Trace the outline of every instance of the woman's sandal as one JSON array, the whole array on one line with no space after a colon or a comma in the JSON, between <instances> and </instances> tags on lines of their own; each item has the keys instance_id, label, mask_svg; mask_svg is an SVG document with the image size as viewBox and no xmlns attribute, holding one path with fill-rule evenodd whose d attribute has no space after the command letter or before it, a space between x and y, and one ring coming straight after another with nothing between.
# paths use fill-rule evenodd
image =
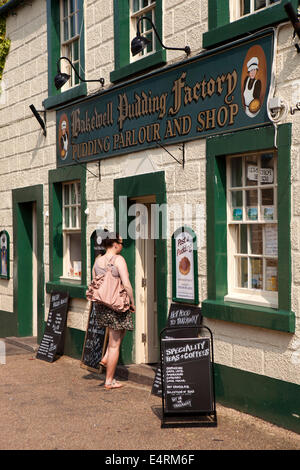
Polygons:
<instances>
[{"instance_id":1,"label":"woman's sandal","mask_svg":"<svg viewBox=\"0 0 300 470\"><path fill-rule=\"evenodd\" d=\"M114 379L111 383L105 384L104 383L104 388L107 390L115 389L120 388L124 386L124 384L118 382Z\"/></svg>"},{"instance_id":2,"label":"woman's sandal","mask_svg":"<svg viewBox=\"0 0 300 470\"><path fill-rule=\"evenodd\" d=\"M100 362L99 365L105 368L108 366L102 362Z\"/></svg>"}]
</instances>

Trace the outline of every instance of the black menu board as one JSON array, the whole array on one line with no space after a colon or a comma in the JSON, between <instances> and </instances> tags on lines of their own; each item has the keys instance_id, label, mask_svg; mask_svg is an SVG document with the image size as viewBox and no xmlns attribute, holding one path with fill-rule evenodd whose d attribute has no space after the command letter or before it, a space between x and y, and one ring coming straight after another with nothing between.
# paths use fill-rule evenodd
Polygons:
<instances>
[{"instance_id":1,"label":"black menu board","mask_svg":"<svg viewBox=\"0 0 300 470\"><path fill-rule=\"evenodd\" d=\"M163 360L163 388L164 414L197 413L212 413L214 408L212 376L211 367L211 357L210 338L206 337L200 337L196 338L185 338L171 339L163 338L161 341Z\"/></svg>"},{"instance_id":2,"label":"black menu board","mask_svg":"<svg viewBox=\"0 0 300 470\"><path fill-rule=\"evenodd\" d=\"M36 357L38 359L44 360L52 363L57 355L62 355L64 350L64 338L67 321L68 306L69 300L69 294L65 292L52 292L51 295L48 317L45 329Z\"/></svg>"},{"instance_id":3,"label":"black menu board","mask_svg":"<svg viewBox=\"0 0 300 470\"><path fill-rule=\"evenodd\" d=\"M81 363L81 367L87 368L89 370L95 372L100 372L101 368L99 364L105 352L106 345L107 341L107 328L100 328L97 324L95 302L91 302L91 304L87 328L83 347Z\"/></svg>"},{"instance_id":4,"label":"black menu board","mask_svg":"<svg viewBox=\"0 0 300 470\"><path fill-rule=\"evenodd\" d=\"M178 326L176 327L185 326L200 326L202 322L202 315L201 308L194 306L172 303L170 307L169 312L167 326L173 327Z\"/></svg>"},{"instance_id":5,"label":"black menu board","mask_svg":"<svg viewBox=\"0 0 300 470\"><path fill-rule=\"evenodd\" d=\"M167 328L165 334L165 338L177 338L189 336L190 337L197 337L199 328L202 323L202 318L201 308L194 306L172 303L170 306L167 324ZM156 371L151 393L157 396L161 396L162 392L161 375L161 368L159 364Z\"/></svg>"}]
</instances>

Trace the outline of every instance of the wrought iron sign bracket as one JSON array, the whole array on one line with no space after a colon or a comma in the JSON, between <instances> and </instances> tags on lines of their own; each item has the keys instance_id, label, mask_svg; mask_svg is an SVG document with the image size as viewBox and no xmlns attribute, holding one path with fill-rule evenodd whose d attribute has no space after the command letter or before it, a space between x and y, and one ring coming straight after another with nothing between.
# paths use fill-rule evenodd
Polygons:
<instances>
[{"instance_id":1,"label":"wrought iron sign bracket","mask_svg":"<svg viewBox=\"0 0 300 470\"><path fill-rule=\"evenodd\" d=\"M83 164L76 160L73 161L77 162L75 163L83 167L90 173L95 177L99 179L99 183L101 180L101 160L98 160L98 175L97 175L93 172L86 167L88 166L83 165Z\"/></svg>"},{"instance_id":2,"label":"wrought iron sign bracket","mask_svg":"<svg viewBox=\"0 0 300 470\"><path fill-rule=\"evenodd\" d=\"M183 142L181 147L178 148L181 150L182 150L182 161L180 161L164 146L158 142L155 143L162 148L176 161L181 165L184 170L185 160L185 143Z\"/></svg>"}]
</instances>

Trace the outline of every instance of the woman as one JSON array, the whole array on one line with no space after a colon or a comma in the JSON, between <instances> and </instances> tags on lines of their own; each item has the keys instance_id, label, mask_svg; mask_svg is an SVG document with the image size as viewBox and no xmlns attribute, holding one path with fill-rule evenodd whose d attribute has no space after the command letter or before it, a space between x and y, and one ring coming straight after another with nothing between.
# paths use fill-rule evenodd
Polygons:
<instances>
[{"instance_id":1,"label":"woman","mask_svg":"<svg viewBox=\"0 0 300 470\"><path fill-rule=\"evenodd\" d=\"M117 389L124 385L114 380L114 376L119 356L120 346L125 334L126 330L133 330L133 325L132 314L135 310L133 291L130 281L126 261L120 254L123 247L123 242L121 237L117 234L110 233L102 243L106 251L105 255L96 258L93 268L93 278L104 273L108 263L113 264L112 270L112 274L120 277L122 283L130 298L130 307L127 311L120 313L113 310L100 302L96 302L97 316L99 327L108 327L109 333L108 346L100 364L106 368L106 378L104 386L107 389Z\"/></svg>"}]
</instances>

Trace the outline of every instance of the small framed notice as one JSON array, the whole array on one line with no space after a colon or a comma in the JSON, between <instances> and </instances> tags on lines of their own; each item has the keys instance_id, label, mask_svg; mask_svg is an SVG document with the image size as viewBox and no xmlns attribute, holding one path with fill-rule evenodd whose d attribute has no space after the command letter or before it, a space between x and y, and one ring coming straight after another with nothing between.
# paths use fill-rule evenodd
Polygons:
<instances>
[{"instance_id":1,"label":"small framed notice","mask_svg":"<svg viewBox=\"0 0 300 470\"><path fill-rule=\"evenodd\" d=\"M0 273L0 278L3 279L8 279L10 278L9 269L10 265L9 246L9 235L7 231L4 230L0 232L0 250L1 254Z\"/></svg>"},{"instance_id":2,"label":"small framed notice","mask_svg":"<svg viewBox=\"0 0 300 470\"><path fill-rule=\"evenodd\" d=\"M173 293L172 297L173 301L195 304L199 304L198 291L198 272L197 249L197 237L193 230L189 227L183 226L176 230L172 236L172 283Z\"/></svg>"}]
</instances>

